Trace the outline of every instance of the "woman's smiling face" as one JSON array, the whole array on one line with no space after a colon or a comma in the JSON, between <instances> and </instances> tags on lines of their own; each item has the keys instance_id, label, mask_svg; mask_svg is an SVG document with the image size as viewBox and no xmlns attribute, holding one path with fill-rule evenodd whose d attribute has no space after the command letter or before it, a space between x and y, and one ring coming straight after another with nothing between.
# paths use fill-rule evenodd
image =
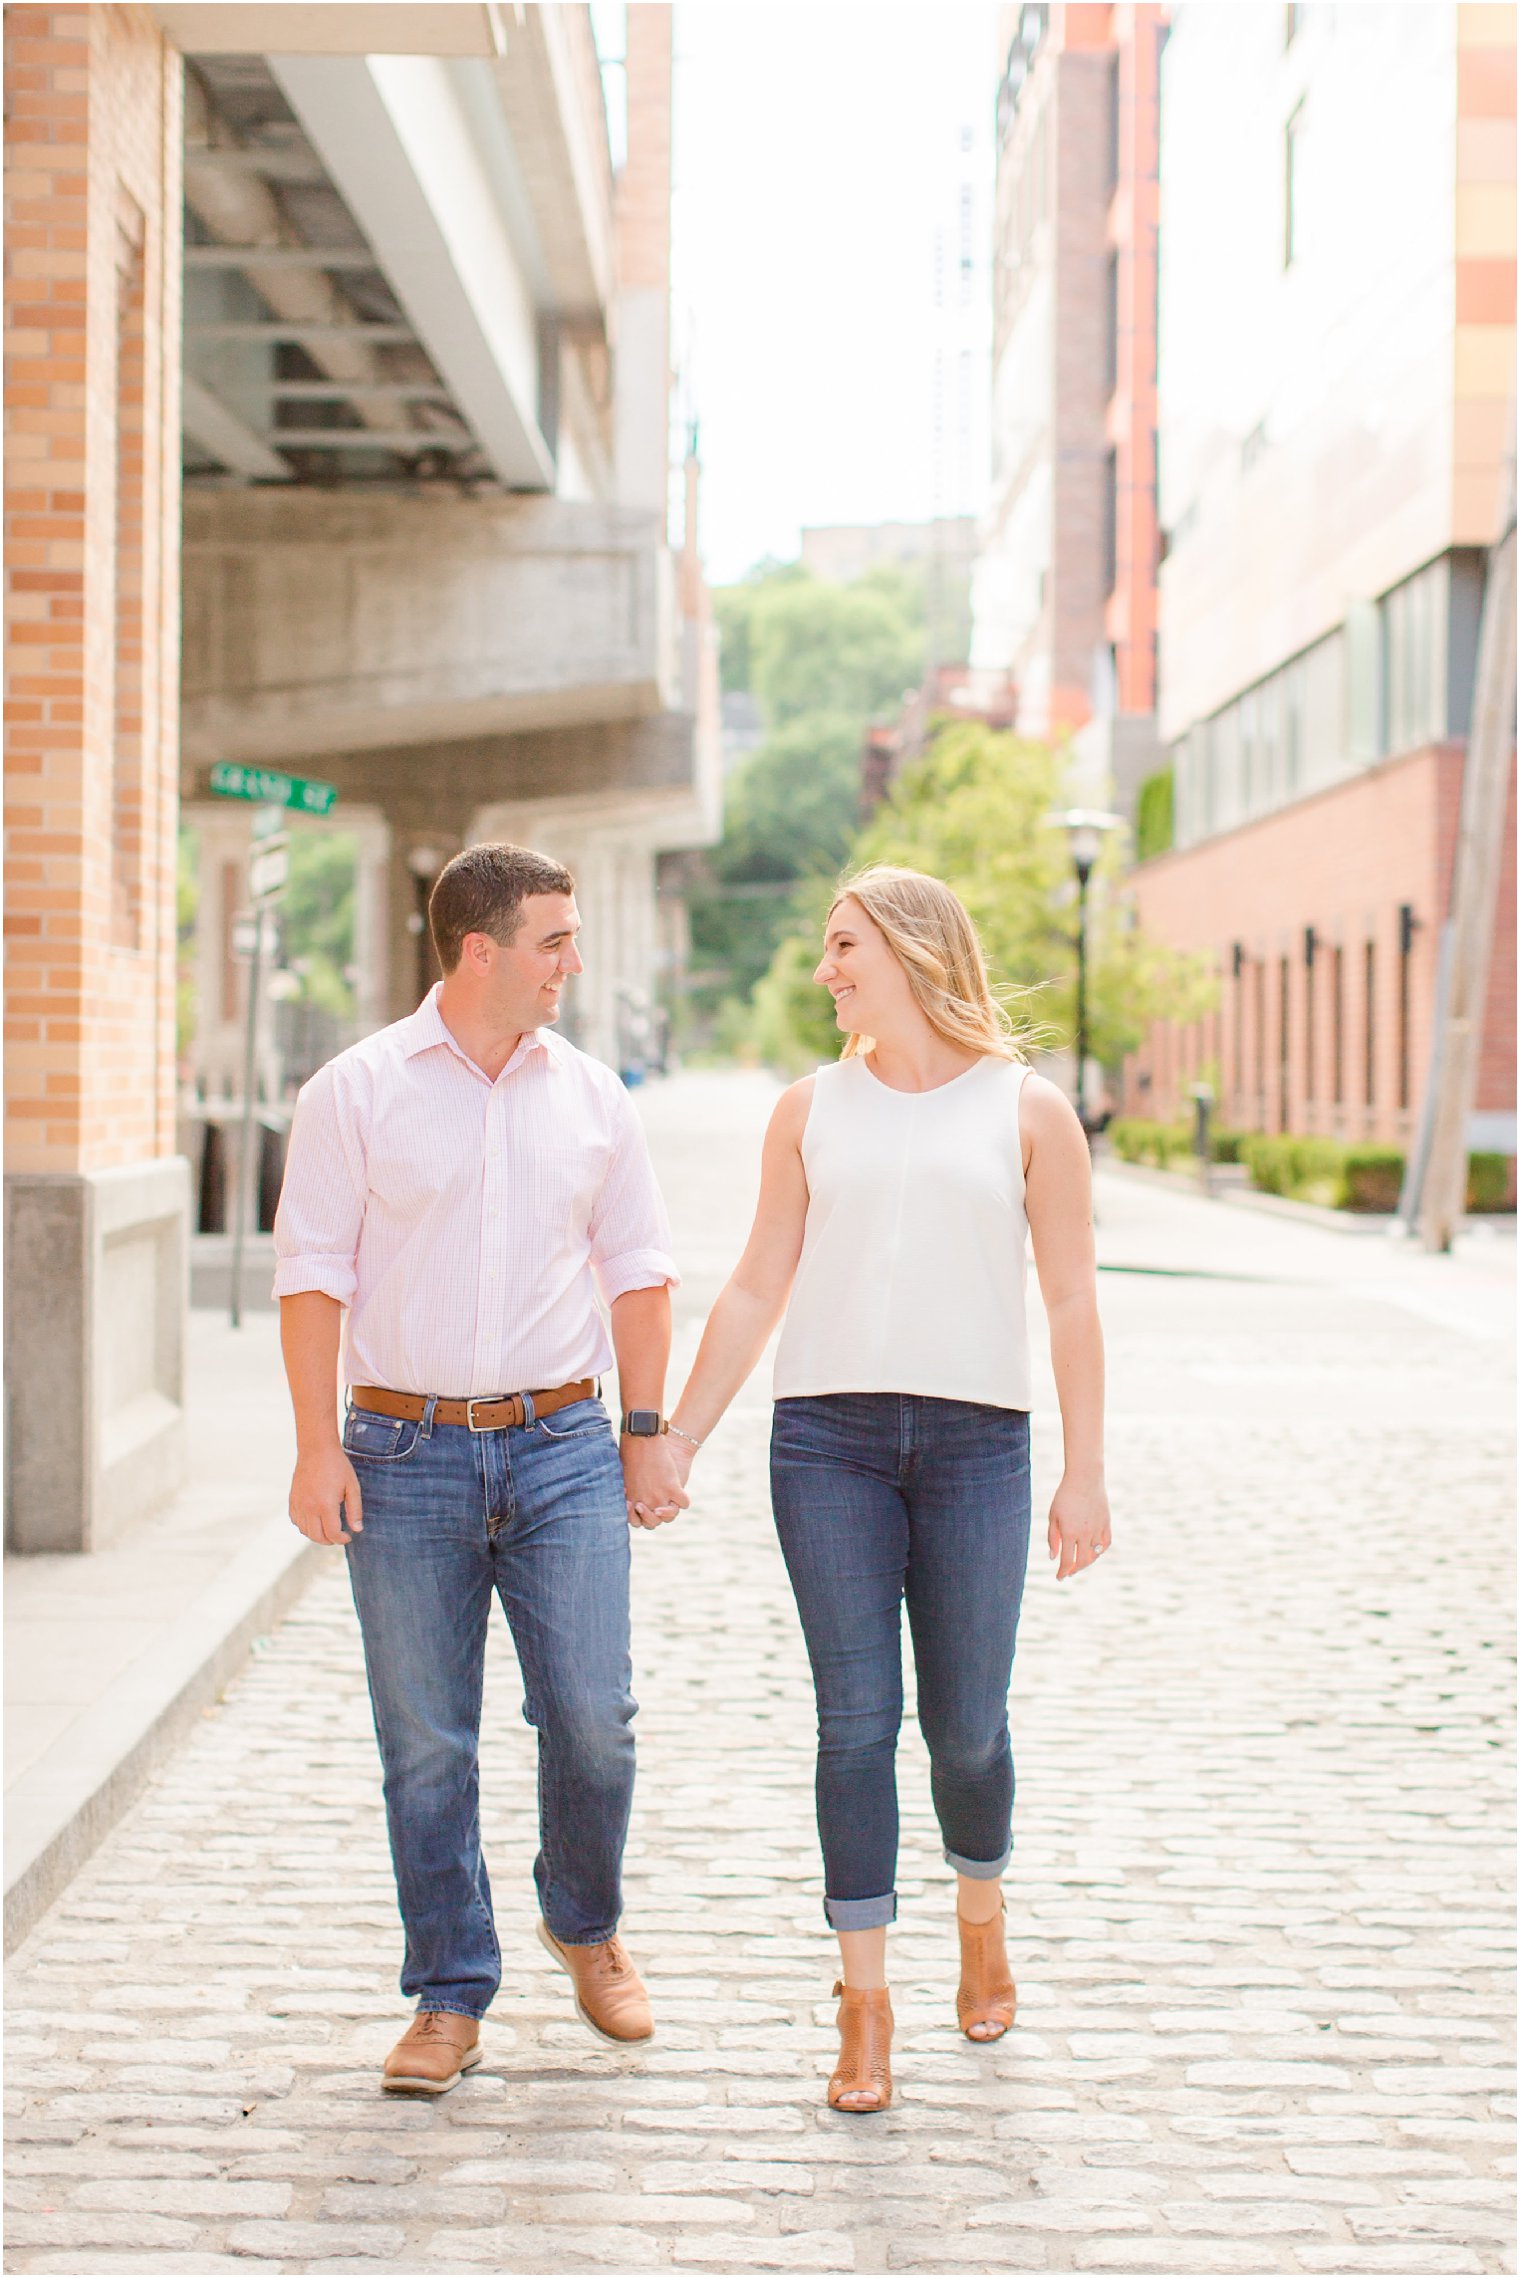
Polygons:
<instances>
[{"instance_id":1,"label":"woman's smiling face","mask_svg":"<svg viewBox=\"0 0 1520 2278\"><path fill-rule=\"evenodd\" d=\"M828 914L823 955L812 977L833 997L838 1027L847 1034L877 1035L884 1028L899 1024L913 1003L907 976L881 930L852 897L845 894Z\"/></svg>"}]
</instances>

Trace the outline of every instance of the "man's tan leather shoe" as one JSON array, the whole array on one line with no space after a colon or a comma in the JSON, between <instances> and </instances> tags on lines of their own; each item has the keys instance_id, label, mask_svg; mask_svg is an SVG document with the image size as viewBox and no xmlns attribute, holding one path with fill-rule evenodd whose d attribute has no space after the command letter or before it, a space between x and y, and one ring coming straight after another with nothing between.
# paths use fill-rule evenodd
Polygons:
<instances>
[{"instance_id":1,"label":"man's tan leather shoe","mask_svg":"<svg viewBox=\"0 0 1520 2278\"><path fill-rule=\"evenodd\" d=\"M654 2032L653 2016L645 1988L618 1937L593 1945L561 1944L540 1917L537 1930L542 1944L573 1981L577 2013L591 2029L613 2044L623 2045L649 2040Z\"/></svg>"},{"instance_id":2,"label":"man's tan leather shoe","mask_svg":"<svg viewBox=\"0 0 1520 2278\"><path fill-rule=\"evenodd\" d=\"M478 2020L451 2011L420 2011L410 2027L385 2060L381 2087L391 2093L441 2095L456 2086L464 2073L478 2064L483 2053Z\"/></svg>"}]
</instances>

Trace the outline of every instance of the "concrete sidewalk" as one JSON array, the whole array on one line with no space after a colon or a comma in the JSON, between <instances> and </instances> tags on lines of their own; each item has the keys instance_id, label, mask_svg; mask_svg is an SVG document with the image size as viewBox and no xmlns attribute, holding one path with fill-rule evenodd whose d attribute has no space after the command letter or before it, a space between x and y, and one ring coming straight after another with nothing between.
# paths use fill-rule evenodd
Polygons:
<instances>
[{"instance_id":1,"label":"concrete sidewalk","mask_svg":"<svg viewBox=\"0 0 1520 2278\"><path fill-rule=\"evenodd\" d=\"M189 1476L179 1497L98 1553L7 1558L5 1620L5 1946L9 1952L147 1781L157 1764L236 1673L255 1638L272 1627L327 1554L301 1541L284 1514L294 1444L273 1313L257 1312L235 1333L222 1315L195 1311L189 1341Z\"/></svg>"}]
</instances>

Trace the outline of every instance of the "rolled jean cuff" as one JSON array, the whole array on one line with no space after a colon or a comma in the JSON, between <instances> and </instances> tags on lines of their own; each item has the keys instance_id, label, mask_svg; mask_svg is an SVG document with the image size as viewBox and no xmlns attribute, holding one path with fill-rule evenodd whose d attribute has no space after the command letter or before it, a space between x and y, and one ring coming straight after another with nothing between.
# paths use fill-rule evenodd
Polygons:
<instances>
[{"instance_id":1,"label":"rolled jean cuff","mask_svg":"<svg viewBox=\"0 0 1520 2278\"><path fill-rule=\"evenodd\" d=\"M863 1931L887 1926L895 1922L897 1911L896 1892L890 1892L877 1897L845 1900L824 1897L824 1912L829 1925L837 1932Z\"/></svg>"},{"instance_id":2,"label":"rolled jean cuff","mask_svg":"<svg viewBox=\"0 0 1520 2278\"><path fill-rule=\"evenodd\" d=\"M972 1861L959 1856L946 1849L944 1853L945 1862L958 1874L972 1880L997 1880L1003 1875L1010 1861L1012 1847L1010 1842L997 1860L990 1862Z\"/></svg>"}]
</instances>

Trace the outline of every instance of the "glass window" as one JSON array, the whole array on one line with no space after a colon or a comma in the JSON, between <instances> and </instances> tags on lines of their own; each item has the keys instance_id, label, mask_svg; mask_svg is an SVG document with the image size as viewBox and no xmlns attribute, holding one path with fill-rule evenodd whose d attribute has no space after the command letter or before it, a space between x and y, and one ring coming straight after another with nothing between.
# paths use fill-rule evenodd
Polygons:
<instances>
[{"instance_id":1,"label":"glass window","mask_svg":"<svg viewBox=\"0 0 1520 2278\"><path fill-rule=\"evenodd\" d=\"M1305 770L1305 667L1302 659L1296 659L1282 671L1282 752L1281 779L1283 795L1288 798L1295 796L1303 786Z\"/></svg>"}]
</instances>

